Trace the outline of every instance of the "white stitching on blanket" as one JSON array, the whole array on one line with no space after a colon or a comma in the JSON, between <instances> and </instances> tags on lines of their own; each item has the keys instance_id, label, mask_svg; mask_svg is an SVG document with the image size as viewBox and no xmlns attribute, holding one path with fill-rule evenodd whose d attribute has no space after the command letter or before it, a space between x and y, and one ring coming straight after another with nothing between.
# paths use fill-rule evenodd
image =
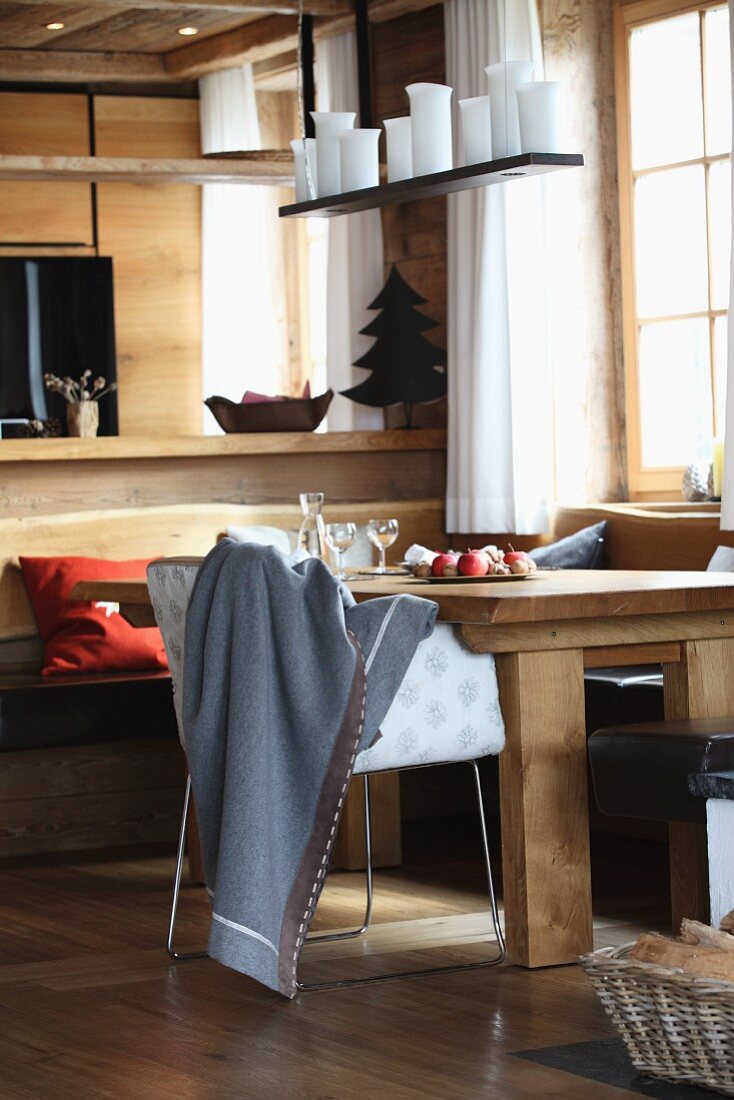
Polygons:
<instances>
[{"instance_id":1,"label":"white stitching on blanket","mask_svg":"<svg viewBox=\"0 0 734 1100\"><path fill-rule=\"evenodd\" d=\"M350 779L346 779L342 788L328 842L326 852L322 860L322 864L317 875L317 879L312 888L312 893L305 910L293 954L292 980L295 986L297 982L297 965L299 952L304 942L304 931L308 922L314 900L319 894L319 882L324 876L329 855L333 843L340 812ZM365 673L359 725L348 769L348 774L350 777L355 762L364 724L366 705L366 668ZM372 652L374 654L380 639L379 635ZM393 605L385 618L388 619L395 604Z\"/></svg>"},{"instance_id":2,"label":"white stitching on blanket","mask_svg":"<svg viewBox=\"0 0 734 1100\"><path fill-rule=\"evenodd\" d=\"M384 617L377 634L374 644L365 664L365 675L368 674L375 659L391 619L398 605L398 601L403 597L397 595L393 601Z\"/></svg>"},{"instance_id":3,"label":"white stitching on blanket","mask_svg":"<svg viewBox=\"0 0 734 1100\"><path fill-rule=\"evenodd\" d=\"M278 950L272 942L259 933L247 927L232 921L216 913L212 913L212 919L218 921L226 926L253 938L261 942L273 951L278 956Z\"/></svg>"}]
</instances>

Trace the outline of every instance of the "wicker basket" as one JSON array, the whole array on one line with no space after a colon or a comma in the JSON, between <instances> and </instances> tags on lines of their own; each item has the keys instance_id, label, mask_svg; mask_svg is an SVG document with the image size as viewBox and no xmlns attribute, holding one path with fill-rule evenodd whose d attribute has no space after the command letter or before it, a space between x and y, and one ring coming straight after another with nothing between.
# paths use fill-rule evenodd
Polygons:
<instances>
[{"instance_id":1,"label":"wicker basket","mask_svg":"<svg viewBox=\"0 0 734 1100\"><path fill-rule=\"evenodd\" d=\"M728 1096L734 1096L734 982L692 977L660 966L627 958L631 945L621 948L607 948L583 956L580 961L625 1043L633 1065L640 1073L665 1081L701 1086Z\"/></svg>"}]
</instances>

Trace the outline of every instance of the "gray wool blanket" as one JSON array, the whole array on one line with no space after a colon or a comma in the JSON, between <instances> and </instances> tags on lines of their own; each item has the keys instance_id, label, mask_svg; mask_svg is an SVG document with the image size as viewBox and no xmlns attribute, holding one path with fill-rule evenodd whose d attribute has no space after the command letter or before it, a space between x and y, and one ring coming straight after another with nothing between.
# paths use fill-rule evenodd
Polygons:
<instances>
[{"instance_id":1,"label":"gray wool blanket","mask_svg":"<svg viewBox=\"0 0 734 1100\"><path fill-rule=\"evenodd\" d=\"M295 566L277 549L223 540L211 551L200 568L187 611L183 687L183 724L200 833L205 880L213 905L208 951L210 956L291 998L295 995L298 960L324 881L347 786L358 751L373 742L420 641L431 634L438 609L433 602L408 595L372 599L358 605L321 560L310 559Z\"/></svg>"}]
</instances>

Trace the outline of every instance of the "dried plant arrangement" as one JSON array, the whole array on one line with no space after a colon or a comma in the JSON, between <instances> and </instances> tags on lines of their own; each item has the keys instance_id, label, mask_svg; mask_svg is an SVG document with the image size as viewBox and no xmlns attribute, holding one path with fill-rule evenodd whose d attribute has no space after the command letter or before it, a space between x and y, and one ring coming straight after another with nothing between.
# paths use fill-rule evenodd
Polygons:
<instances>
[{"instance_id":1,"label":"dried plant arrangement","mask_svg":"<svg viewBox=\"0 0 734 1100\"><path fill-rule=\"evenodd\" d=\"M102 375L92 380L92 370L86 369L77 381L68 375L62 378L52 373L45 373L43 377L46 388L61 395L67 403L66 414L68 434L73 437L96 437L99 424L99 402L102 397L117 389L117 382L108 383Z\"/></svg>"},{"instance_id":2,"label":"dried plant arrangement","mask_svg":"<svg viewBox=\"0 0 734 1100\"><path fill-rule=\"evenodd\" d=\"M80 403L86 401L99 401L103 396L117 389L117 383L113 382L108 385L106 380L103 376L99 376L90 384L92 373L91 369L86 369L77 381L69 376L61 377L51 373L44 373L43 378L46 388L61 395L69 404Z\"/></svg>"}]
</instances>

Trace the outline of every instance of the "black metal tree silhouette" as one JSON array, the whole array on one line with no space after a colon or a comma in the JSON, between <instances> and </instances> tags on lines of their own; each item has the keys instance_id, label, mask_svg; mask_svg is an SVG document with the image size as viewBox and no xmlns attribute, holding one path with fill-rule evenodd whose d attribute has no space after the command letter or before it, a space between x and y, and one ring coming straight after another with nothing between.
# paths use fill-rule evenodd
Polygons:
<instances>
[{"instance_id":1,"label":"black metal tree silhouette","mask_svg":"<svg viewBox=\"0 0 734 1100\"><path fill-rule=\"evenodd\" d=\"M401 403L405 406L406 427L412 427L413 405L433 402L445 396L447 387L445 368L446 352L421 335L439 324L418 311L415 307L427 301L409 286L393 266L385 286L368 308L382 311L361 330L362 334L375 337L375 344L353 365L372 372L366 380L341 393L358 403L374 407L382 407Z\"/></svg>"}]
</instances>

